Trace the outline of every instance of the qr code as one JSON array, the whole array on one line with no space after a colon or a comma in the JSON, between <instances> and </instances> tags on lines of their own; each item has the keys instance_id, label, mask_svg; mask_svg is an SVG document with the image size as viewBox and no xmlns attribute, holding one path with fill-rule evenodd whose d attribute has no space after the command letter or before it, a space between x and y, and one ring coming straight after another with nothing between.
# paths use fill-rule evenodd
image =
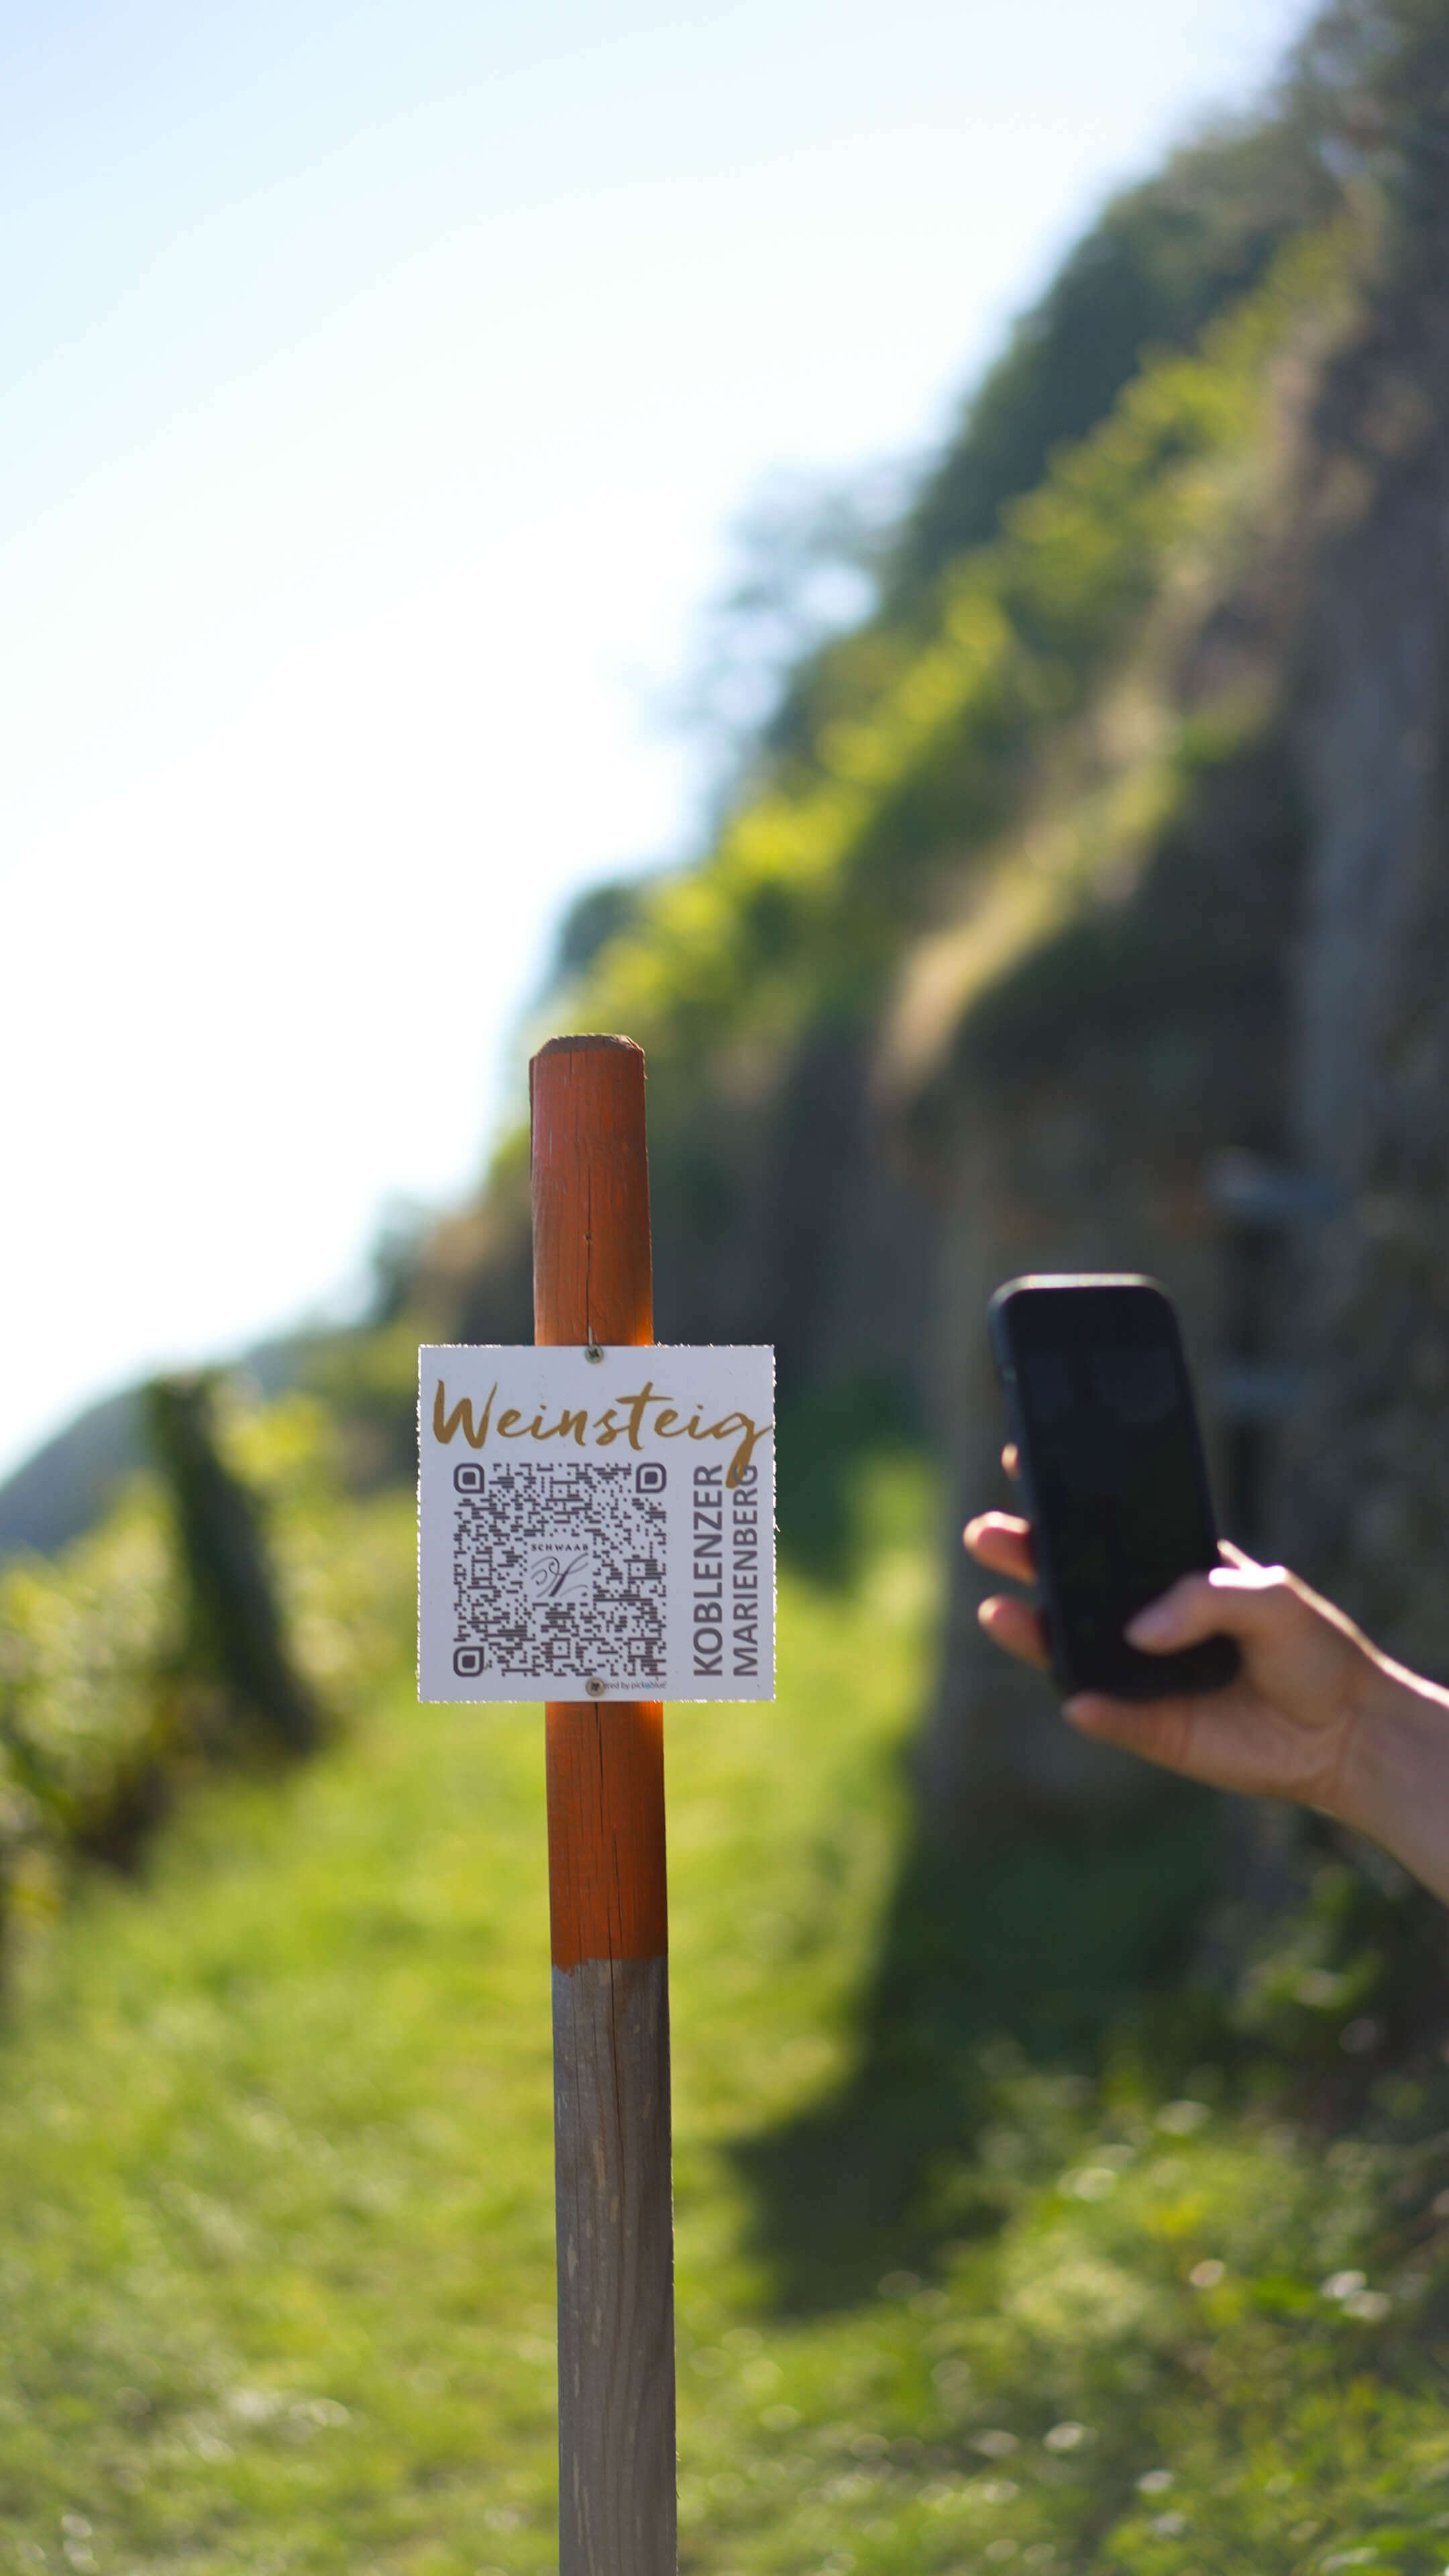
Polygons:
<instances>
[{"instance_id":1,"label":"qr code","mask_svg":"<svg viewBox=\"0 0 1449 2576\"><path fill-rule=\"evenodd\" d=\"M463 1677L489 1672L622 1684L658 1682L664 1678L666 1470L655 1462L461 1464L455 1470L454 1578L455 1630L454 1671Z\"/></svg>"}]
</instances>

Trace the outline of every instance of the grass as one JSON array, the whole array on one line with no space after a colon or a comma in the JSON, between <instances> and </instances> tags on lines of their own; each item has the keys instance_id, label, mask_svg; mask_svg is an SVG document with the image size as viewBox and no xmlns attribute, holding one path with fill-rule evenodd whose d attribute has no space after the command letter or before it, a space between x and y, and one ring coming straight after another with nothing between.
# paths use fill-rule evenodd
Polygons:
<instances>
[{"instance_id":1,"label":"grass","mask_svg":"<svg viewBox=\"0 0 1449 2576\"><path fill-rule=\"evenodd\" d=\"M849 1591L796 1573L781 1585L782 1692L775 1707L680 1708L669 1717L682 2557L696 2576L964 2576L968 2569L1259 2576L1377 2565L1425 2576L1449 2562L1449 2075L1432 2051L1362 2084L1344 2108L1334 2012L1348 1989L1322 1964L1296 1968L1319 2057L1276 2061L1260 2042L1206 2051L1199 2067L1117 1993L1114 1944L1092 1929L1127 1864L1111 1853L1034 1860L1029 1906L1019 1871L983 1858L928 1963L901 1755L921 1702L934 1618L928 1482L917 1467L881 1458L871 1470L860 1575ZM538 1713L417 1707L404 1642L343 1749L281 1786L239 1780L207 1787L157 1846L144 1883L96 1878L18 1966L10 2029L0 2048L0 2566L165 2576L348 2569L354 2576L533 2576L555 2564L551 2107L541 1741ZM1034 2022L986 1971L1014 1882L1020 1911L1080 1922L1103 2008ZM377 1505L368 1545L411 1535L402 1504Z\"/></svg>"}]
</instances>

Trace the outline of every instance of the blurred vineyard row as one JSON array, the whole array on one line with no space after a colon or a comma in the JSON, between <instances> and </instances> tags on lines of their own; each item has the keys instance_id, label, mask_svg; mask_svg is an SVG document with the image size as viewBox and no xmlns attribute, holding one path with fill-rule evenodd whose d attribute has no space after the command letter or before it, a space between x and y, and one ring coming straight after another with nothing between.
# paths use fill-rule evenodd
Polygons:
<instances>
[{"instance_id":1,"label":"blurred vineyard row","mask_svg":"<svg viewBox=\"0 0 1449 2576\"><path fill-rule=\"evenodd\" d=\"M53 1917L78 1866L140 1867L150 1834L186 1787L220 1767L276 1768L344 1727L361 1685L394 1659L406 1623L408 1565L368 1504L343 1491L336 1424L320 1400L298 1393L264 1406L233 1381L163 1381L147 1393L155 1464L132 1478L99 1525L53 1555L13 1555L0 1570L0 1944ZM239 1654L234 1622L247 1632Z\"/></svg>"}]
</instances>

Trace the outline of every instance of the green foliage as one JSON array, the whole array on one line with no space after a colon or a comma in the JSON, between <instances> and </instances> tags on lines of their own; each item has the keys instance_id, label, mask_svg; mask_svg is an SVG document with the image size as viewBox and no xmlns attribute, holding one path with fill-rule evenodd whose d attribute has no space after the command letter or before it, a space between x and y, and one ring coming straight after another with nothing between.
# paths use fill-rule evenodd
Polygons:
<instances>
[{"instance_id":1,"label":"green foliage","mask_svg":"<svg viewBox=\"0 0 1449 2576\"><path fill-rule=\"evenodd\" d=\"M909 1406L900 1389L884 1378L853 1379L806 1395L780 1414L776 1446L776 1498L779 1544L783 1557L820 1582L843 1586L858 1581L868 1531L861 1500L872 1492L885 1462L915 1461L918 1446Z\"/></svg>"},{"instance_id":2,"label":"green foliage","mask_svg":"<svg viewBox=\"0 0 1449 2576\"><path fill-rule=\"evenodd\" d=\"M418 1330L415 1319L406 1314L369 1329L344 1332L317 1342L310 1353L306 1374L307 1385L340 1430L348 1485L354 1489L367 1489L389 1481L415 1481L417 1461Z\"/></svg>"},{"instance_id":3,"label":"green foliage","mask_svg":"<svg viewBox=\"0 0 1449 2576\"><path fill-rule=\"evenodd\" d=\"M275 1731L255 1705L252 1666L234 1670L215 1628L215 1587L196 1584L164 1488L151 1477L136 1480L99 1528L51 1559L22 1556L0 1569L0 1932L48 1917L59 1900L72 1857L86 1854L130 1867L180 1785L193 1785L206 1764L262 1750ZM258 1513L266 1514L277 1542L277 1566L268 1588L269 1632L307 1706L347 1707L400 1602L396 1571L367 1563L365 1508L339 1499L331 1422L315 1400L297 1396L261 1409L223 1392L221 1421L209 1438L210 1475L230 1497L244 1496L247 1545L255 1545Z\"/></svg>"},{"instance_id":4,"label":"green foliage","mask_svg":"<svg viewBox=\"0 0 1449 2576\"><path fill-rule=\"evenodd\" d=\"M1189 348L1213 318L1256 286L1284 241L1330 211L1335 191L1302 120L1278 115L1177 152L1155 178L1114 198L1068 259L972 397L960 429L914 503L901 534L891 605L905 608L960 554L991 539L1003 506L1045 479L1054 452L1085 437L1110 410L1149 349Z\"/></svg>"},{"instance_id":5,"label":"green foliage","mask_svg":"<svg viewBox=\"0 0 1449 2576\"><path fill-rule=\"evenodd\" d=\"M831 663L840 698L822 704L809 760L779 773L730 815L708 860L644 889L634 922L603 948L568 1007L579 1025L627 1029L650 1047L653 1067L690 1099L714 1059L776 1061L812 1015L872 1006L949 872L957 892L1020 806L1031 761L1111 670L1147 607L1179 575L1183 560L1229 546L1259 498L1251 467L1274 419L1274 358L1342 299L1351 243L1333 233L1292 246L1263 286L1192 355L1160 355L1147 365L1094 436L1058 457L1040 488L1012 505L996 541L960 559L941 583L934 626L925 637L867 632L839 648Z\"/></svg>"},{"instance_id":6,"label":"green foliage","mask_svg":"<svg viewBox=\"0 0 1449 2576\"><path fill-rule=\"evenodd\" d=\"M0 1573L0 1757L10 1789L0 1808L15 1856L39 1837L53 1843L120 1848L156 1805L159 1776L178 1728L185 1606L162 1516L153 1493L138 1489L127 1495L100 1530L73 1545L58 1562L23 1558Z\"/></svg>"}]
</instances>

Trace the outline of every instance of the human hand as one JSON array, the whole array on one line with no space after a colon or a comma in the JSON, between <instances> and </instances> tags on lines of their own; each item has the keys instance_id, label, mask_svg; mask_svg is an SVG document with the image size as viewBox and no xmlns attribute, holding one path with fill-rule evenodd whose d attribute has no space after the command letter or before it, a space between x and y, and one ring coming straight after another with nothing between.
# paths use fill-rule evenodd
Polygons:
<instances>
[{"instance_id":1,"label":"human hand","mask_svg":"<svg viewBox=\"0 0 1449 2576\"><path fill-rule=\"evenodd\" d=\"M1064 1714L1083 1734L1133 1751L1164 1767L1225 1790L1303 1801L1353 1823L1358 1819L1357 1738L1400 1679L1414 1683L1376 1651L1346 1616L1282 1567L1263 1567L1224 1541L1218 1568L1185 1578L1131 1621L1126 1634L1144 1652L1175 1650L1220 1632L1238 1640L1243 1662L1234 1682L1211 1692L1134 1703L1085 1692L1067 1701ZM963 1535L968 1550L983 1568L1027 1584L1035 1575L1030 1526L1019 1516L991 1511L972 1520ZM997 1595L981 1603L978 1615L988 1634L1020 1659L1046 1668L1049 1659L1040 1613L1018 1598ZM1004 1463L1015 1474L1015 1450L1007 1449Z\"/></svg>"}]
</instances>

